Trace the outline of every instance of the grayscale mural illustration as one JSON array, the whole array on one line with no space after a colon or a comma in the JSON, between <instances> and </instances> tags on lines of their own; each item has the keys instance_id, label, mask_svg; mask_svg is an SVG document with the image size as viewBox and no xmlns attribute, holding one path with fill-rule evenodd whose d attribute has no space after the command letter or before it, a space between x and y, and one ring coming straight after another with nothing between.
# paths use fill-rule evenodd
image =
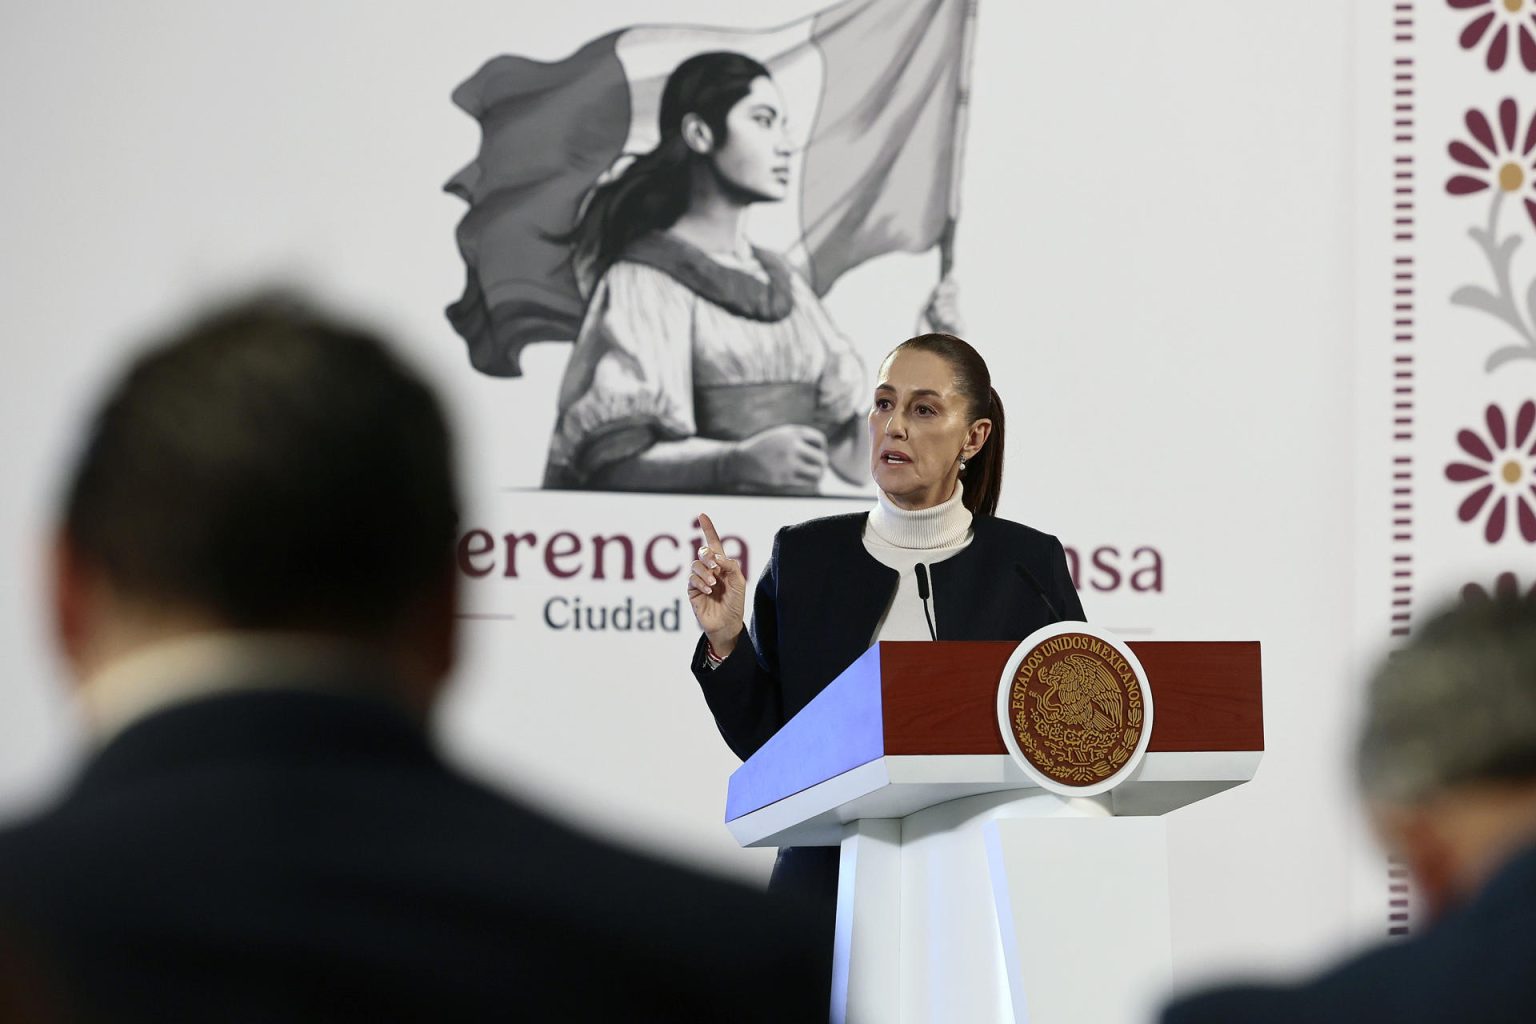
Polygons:
<instances>
[{"instance_id":1,"label":"grayscale mural illustration","mask_svg":"<svg viewBox=\"0 0 1536 1024\"><path fill-rule=\"evenodd\" d=\"M873 370L829 316L821 301L844 272L886 252L940 250L939 285L912 305L932 329L958 330L952 265L974 0L846 0L809 18L765 31L646 25L609 33L554 64L511 55L493 58L454 92L454 102L482 126L481 152L446 187L470 205L456 232L468 274L464 294L446 311L480 373L519 378L521 350L537 341L574 343L563 377L543 482L546 488L776 494L814 494L829 473L855 484L867 480L864 421Z\"/></svg>"}]
</instances>

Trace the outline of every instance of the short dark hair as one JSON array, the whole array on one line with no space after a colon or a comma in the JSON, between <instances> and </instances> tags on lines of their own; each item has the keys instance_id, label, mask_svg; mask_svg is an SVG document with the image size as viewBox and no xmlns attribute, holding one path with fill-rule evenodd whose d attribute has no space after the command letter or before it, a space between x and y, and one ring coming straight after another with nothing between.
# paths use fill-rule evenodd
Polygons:
<instances>
[{"instance_id":1,"label":"short dark hair","mask_svg":"<svg viewBox=\"0 0 1536 1024\"><path fill-rule=\"evenodd\" d=\"M388 628L409 604L451 572L458 513L449 433L436 397L366 329L331 318L293 295L266 294L215 309L137 357L105 397L87 434L65 494L62 525L73 550L129 598L199 609L236 628L325 628L370 632Z\"/></svg>"},{"instance_id":2,"label":"short dark hair","mask_svg":"<svg viewBox=\"0 0 1536 1024\"><path fill-rule=\"evenodd\" d=\"M1415 803L1453 787L1475 783L1536 783L1536 594L1501 593L1452 604L1425 622L1403 648L1386 657L1370 682L1357 758L1360 782L1367 797L1384 803Z\"/></svg>"}]
</instances>

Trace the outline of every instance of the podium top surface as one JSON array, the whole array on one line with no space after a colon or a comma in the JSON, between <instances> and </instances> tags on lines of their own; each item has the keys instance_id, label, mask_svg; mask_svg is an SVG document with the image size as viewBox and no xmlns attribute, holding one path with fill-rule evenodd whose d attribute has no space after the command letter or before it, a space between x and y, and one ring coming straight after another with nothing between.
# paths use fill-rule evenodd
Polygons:
<instances>
[{"instance_id":1,"label":"podium top surface","mask_svg":"<svg viewBox=\"0 0 1536 1024\"><path fill-rule=\"evenodd\" d=\"M997 721L996 700L1001 675L1016 642L934 642L879 642L853 663L731 776L725 815L728 821L885 756L1008 754ZM1145 669L1156 712L1147 753L1264 750L1259 642L1132 641L1127 643Z\"/></svg>"}]
</instances>

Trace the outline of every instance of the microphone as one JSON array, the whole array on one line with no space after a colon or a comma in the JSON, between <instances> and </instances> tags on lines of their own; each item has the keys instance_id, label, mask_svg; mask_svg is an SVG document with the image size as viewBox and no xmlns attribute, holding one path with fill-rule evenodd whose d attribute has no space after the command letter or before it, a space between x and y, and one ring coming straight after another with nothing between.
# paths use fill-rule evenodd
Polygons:
<instances>
[{"instance_id":1,"label":"microphone","mask_svg":"<svg viewBox=\"0 0 1536 1024\"><path fill-rule=\"evenodd\" d=\"M916 576L919 596L923 603L924 612L931 638L936 641L936 632L930 612L929 606L930 590L928 573L925 564L917 563L914 568Z\"/></svg>"},{"instance_id":2,"label":"microphone","mask_svg":"<svg viewBox=\"0 0 1536 1024\"><path fill-rule=\"evenodd\" d=\"M1045 590L1033 573L1022 563L1015 563L1014 570L1031 585L1051 613L1053 620L1057 622L1062 621L1062 617L1048 597Z\"/></svg>"}]
</instances>

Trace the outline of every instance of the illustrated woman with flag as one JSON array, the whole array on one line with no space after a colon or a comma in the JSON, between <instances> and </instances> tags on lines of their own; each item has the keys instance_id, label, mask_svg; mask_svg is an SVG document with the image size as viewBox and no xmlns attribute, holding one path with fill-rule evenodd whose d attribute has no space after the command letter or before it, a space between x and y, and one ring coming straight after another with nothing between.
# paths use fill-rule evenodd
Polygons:
<instances>
[{"instance_id":1,"label":"illustrated woman with flag","mask_svg":"<svg viewBox=\"0 0 1536 1024\"><path fill-rule=\"evenodd\" d=\"M810 284L779 255L750 244L745 227L749 207L788 195L792 152L784 100L766 66L737 52L710 52L688 58L667 77L660 104L660 143L592 192L570 237L578 276L595 283L561 387L545 487L743 493L815 493L826 468L853 484L863 478L864 367L847 339L837 330Z\"/></svg>"}]
</instances>

